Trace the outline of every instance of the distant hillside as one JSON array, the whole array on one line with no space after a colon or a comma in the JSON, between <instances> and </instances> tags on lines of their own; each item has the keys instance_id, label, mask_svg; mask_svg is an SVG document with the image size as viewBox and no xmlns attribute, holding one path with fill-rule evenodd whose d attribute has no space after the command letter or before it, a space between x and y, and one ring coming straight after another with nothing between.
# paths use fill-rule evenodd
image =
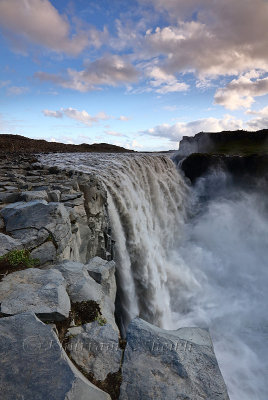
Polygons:
<instances>
[{"instance_id":1,"label":"distant hillside","mask_svg":"<svg viewBox=\"0 0 268 400\"><path fill-rule=\"evenodd\" d=\"M132 150L128 150L122 147L109 144L105 143L99 143L90 145L84 143L80 145L66 144L55 142L48 142L45 140L40 140L32 139L22 136L18 135L6 134L0 134L0 152L21 153L36 153L59 152L101 152L114 153L131 152L135 152Z\"/></svg>"}]
</instances>

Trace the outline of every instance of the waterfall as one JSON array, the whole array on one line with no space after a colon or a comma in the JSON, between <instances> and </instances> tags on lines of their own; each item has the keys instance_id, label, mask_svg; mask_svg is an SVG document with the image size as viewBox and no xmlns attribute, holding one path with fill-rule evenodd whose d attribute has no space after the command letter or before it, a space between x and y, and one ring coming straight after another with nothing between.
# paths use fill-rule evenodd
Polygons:
<instances>
[{"instance_id":1,"label":"waterfall","mask_svg":"<svg viewBox=\"0 0 268 400\"><path fill-rule=\"evenodd\" d=\"M223 171L200 179L198 184L191 188L186 183L169 158L161 155L148 155L62 154L44 156L43 160L51 164L96 174L107 188L109 214L116 246L116 254L118 293L117 303L120 307L124 326L136 315L165 329L177 329L184 326L197 326L210 328L216 354L232 400L267 400L266 372L268 367L267 340L268 335L267 296L268 276L267 272L268 246L268 201L260 181L255 188L248 191L233 185L229 177Z\"/></svg>"},{"instance_id":2,"label":"waterfall","mask_svg":"<svg viewBox=\"0 0 268 400\"><path fill-rule=\"evenodd\" d=\"M167 284L167 272L166 265L169 251L173 248L179 239L185 214L185 201L187 197L187 188L171 160L162 156L131 156L122 158L118 167L103 178L108 194L108 204L110 217L116 242L116 255L120 302L123 308L124 319L126 324L137 315L146 320L159 326L166 327L171 325L171 318L170 299Z\"/></svg>"},{"instance_id":3,"label":"waterfall","mask_svg":"<svg viewBox=\"0 0 268 400\"><path fill-rule=\"evenodd\" d=\"M75 169L88 173L95 173L106 187L108 198L108 210L114 239L116 243L115 254L117 269L118 296L117 301L122 319L122 325L126 326L131 319L138 316L161 327L171 327L171 315L169 291L167 285L167 262L169 252L179 241L186 212L185 207L187 200L189 189L170 158L161 155L93 154L80 154L43 155L42 161L65 168L70 166Z\"/></svg>"}]
</instances>

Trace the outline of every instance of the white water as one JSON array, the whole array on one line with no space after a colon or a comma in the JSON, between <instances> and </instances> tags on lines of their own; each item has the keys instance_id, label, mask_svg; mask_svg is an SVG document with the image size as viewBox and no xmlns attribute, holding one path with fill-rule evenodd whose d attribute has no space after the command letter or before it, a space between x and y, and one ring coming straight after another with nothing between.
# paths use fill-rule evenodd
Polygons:
<instances>
[{"instance_id":1,"label":"white water","mask_svg":"<svg viewBox=\"0 0 268 400\"><path fill-rule=\"evenodd\" d=\"M267 315L268 255L268 201L263 192L248 192L233 189L225 175L213 176L200 182L196 188L190 191L169 159L158 156L124 155L76 155L46 156L43 161L88 172L93 172L100 176L108 190L109 212L116 241L118 277L120 296L126 321L137 315L162 327L174 329L183 326L194 326L209 327L213 340L216 354L232 400L267 400L268 394L266 380L267 366L267 344L268 326ZM190 210L191 216L186 219L186 209ZM208 193L210 198L204 198Z\"/></svg>"}]
</instances>

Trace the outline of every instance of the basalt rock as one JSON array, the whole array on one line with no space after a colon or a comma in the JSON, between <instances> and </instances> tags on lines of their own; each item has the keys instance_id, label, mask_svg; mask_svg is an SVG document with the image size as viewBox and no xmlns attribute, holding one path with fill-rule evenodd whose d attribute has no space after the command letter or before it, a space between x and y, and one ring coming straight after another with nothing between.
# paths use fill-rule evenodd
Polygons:
<instances>
[{"instance_id":1,"label":"basalt rock","mask_svg":"<svg viewBox=\"0 0 268 400\"><path fill-rule=\"evenodd\" d=\"M261 178L267 181L268 171L268 155L233 156L212 154L195 153L190 155L182 161L181 168L186 176L194 183L198 178L207 174L215 170L222 170L229 174L236 183L249 184L255 180Z\"/></svg>"},{"instance_id":2,"label":"basalt rock","mask_svg":"<svg viewBox=\"0 0 268 400\"><path fill-rule=\"evenodd\" d=\"M125 350L123 368L122 367L123 380L120 391L120 400L166 399L171 400L225 400L229 399L224 381L221 375L214 352L212 342L208 331L200 328L182 328L175 331L167 331L156 327L136 317L129 325L127 335L127 345Z\"/></svg>"},{"instance_id":3,"label":"basalt rock","mask_svg":"<svg viewBox=\"0 0 268 400\"><path fill-rule=\"evenodd\" d=\"M7 275L0 283L0 295L1 313L5 315L12 315L30 311L36 313L43 321L52 321L63 320L69 316L70 308L70 301L66 291L66 283L62 275L59 271L51 269L49 270L42 270L35 268L18 271Z\"/></svg>"},{"instance_id":4,"label":"basalt rock","mask_svg":"<svg viewBox=\"0 0 268 400\"><path fill-rule=\"evenodd\" d=\"M27 313L0 319L0 366L1 372L0 376L1 400L89 400L109 400L110 396L96 387L85 378L74 366L68 358L51 326L45 325L32 314Z\"/></svg>"},{"instance_id":5,"label":"basalt rock","mask_svg":"<svg viewBox=\"0 0 268 400\"><path fill-rule=\"evenodd\" d=\"M95 380L102 381L106 379L108 374L117 373L119 370L121 361L122 351L119 347L118 332L114 330L110 324L104 324L98 320L79 327L70 328L68 332L69 341L68 344L68 349L70 356L75 362L80 367L89 374L91 374Z\"/></svg>"}]
</instances>

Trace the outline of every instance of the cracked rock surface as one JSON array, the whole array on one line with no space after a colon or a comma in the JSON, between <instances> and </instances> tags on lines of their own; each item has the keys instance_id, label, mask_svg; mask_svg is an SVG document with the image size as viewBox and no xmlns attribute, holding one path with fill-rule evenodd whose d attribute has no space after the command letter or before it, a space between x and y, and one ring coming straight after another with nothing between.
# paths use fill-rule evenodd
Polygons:
<instances>
[{"instance_id":1,"label":"cracked rock surface","mask_svg":"<svg viewBox=\"0 0 268 400\"><path fill-rule=\"evenodd\" d=\"M51 326L46 325L36 318L35 314L25 313L10 317L0 319L0 366L1 372L0 376L1 398L3 400L85 400L109 400L110 396L92 384L76 369L67 356Z\"/></svg>"}]
</instances>

